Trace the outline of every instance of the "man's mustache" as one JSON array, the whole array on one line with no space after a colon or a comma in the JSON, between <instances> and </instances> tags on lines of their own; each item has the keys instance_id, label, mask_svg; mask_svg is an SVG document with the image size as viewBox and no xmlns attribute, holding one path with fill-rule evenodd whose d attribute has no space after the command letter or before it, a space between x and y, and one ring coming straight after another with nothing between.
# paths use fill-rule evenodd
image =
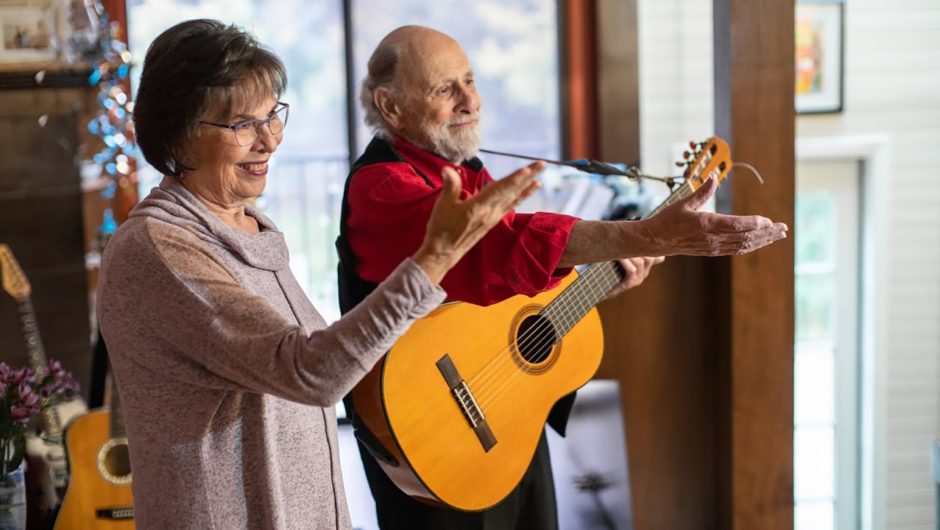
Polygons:
<instances>
[{"instance_id":1,"label":"man's mustache","mask_svg":"<svg viewBox=\"0 0 940 530\"><path fill-rule=\"evenodd\" d=\"M465 115L459 118L452 120L447 123L448 126L455 126L464 124L473 121L479 121L480 117L480 113L474 113L469 115Z\"/></svg>"}]
</instances>

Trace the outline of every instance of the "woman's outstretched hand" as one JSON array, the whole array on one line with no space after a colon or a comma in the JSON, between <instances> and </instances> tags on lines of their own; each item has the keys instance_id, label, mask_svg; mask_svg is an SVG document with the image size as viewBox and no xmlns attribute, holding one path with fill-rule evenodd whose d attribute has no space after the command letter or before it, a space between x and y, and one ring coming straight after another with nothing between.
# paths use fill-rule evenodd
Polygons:
<instances>
[{"instance_id":1,"label":"woman's outstretched hand","mask_svg":"<svg viewBox=\"0 0 940 530\"><path fill-rule=\"evenodd\" d=\"M545 168L545 162L535 162L500 180L491 182L474 196L466 200L460 200L461 179L453 168L447 167L442 172L443 188L430 216L424 241L412 258L425 272L433 282L440 283L446 273L494 226L523 200L534 192L539 186L536 176Z\"/></svg>"}]
</instances>

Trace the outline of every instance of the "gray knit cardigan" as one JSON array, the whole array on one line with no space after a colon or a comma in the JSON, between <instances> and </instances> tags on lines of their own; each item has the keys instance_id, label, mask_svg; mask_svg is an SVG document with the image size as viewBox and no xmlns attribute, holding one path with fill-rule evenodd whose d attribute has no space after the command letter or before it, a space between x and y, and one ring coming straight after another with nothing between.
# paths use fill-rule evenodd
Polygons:
<instances>
[{"instance_id":1,"label":"gray knit cardigan","mask_svg":"<svg viewBox=\"0 0 940 530\"><path fill-rule=\"evenodd\" d=\"M246 212L257 219L263 231L253 235L226 226L174 179L167 177L131 214L111 240L103 258L97 304L98 317L116 375L129 440L137 528L272 529L351 528L340 471L334 405L367 372L411 322L435 308L446 296L413 261L407 259L373 294L338 322L328 326L301 290L288 265L289 257L283 234L265 216L249 206Z\"/></svg>"}]
</instances>

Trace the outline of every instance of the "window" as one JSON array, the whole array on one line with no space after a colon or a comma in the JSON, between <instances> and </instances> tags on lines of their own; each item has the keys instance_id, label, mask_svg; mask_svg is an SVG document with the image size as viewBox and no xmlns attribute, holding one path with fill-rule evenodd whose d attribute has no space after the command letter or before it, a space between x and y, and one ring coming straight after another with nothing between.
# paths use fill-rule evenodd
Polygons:
<instances>
[{"instance_id":1,"label":"window","mask_svg":"<svg viewBox=\"0 0 940 530\"><path fill-rule=\"evenodd\" d=\"M815 162L797 164L795 316L794 462L795 530L857 529L859 524L859 364L859 291L860 271L859 168L857 162Z\"/></svg>"}]
</instances>

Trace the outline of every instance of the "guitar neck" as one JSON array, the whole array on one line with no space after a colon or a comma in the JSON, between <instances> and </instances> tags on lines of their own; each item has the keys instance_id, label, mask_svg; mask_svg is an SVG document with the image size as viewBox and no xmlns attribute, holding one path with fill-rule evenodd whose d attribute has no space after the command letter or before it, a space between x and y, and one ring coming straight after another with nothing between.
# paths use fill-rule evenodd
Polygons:
<instances>
[{"instance_id":1,"label":"guitar neck","mask_svg":"<svg viewBox=\"0 0 940 530\"><path fill-rule=\"evenodd\" d=\"M691 195L694 191L689 181L686 181L677 189L673 192L658 206L649 213L646 217L651 217L655 215L663 209Z\"/></svg>"},{"instance_id":2,"label":"guitar neck","mask_svg":"<svg viewBox=\"0 0 940 530\"><path fill-rule=\"evenodd\" d=\"M559 338L563 336L581 320L594 306L606 297L608 293L623 280L625 273L618 262L591 264L582 275L541 311L541 315L549 319L552 323ZM695 190L687 180L646 217L654 215L663 209L691 195Z\"/></svg>"},{"instance_id":3,"label":"guitar neck","mask_svg":"<svg viewBox=\"0 0 940 530\"><path fill-rule=\"evenodd\" d=\"M588 267L586 271L554 300L545 307L541 314L552 322L558 337L564 336L573 327L624 278L624 271L618 262L595 263Z\"/></svg>"},{"instance_id":4,"label":"guitar neck","mask_svg":"<svg viewBox=\"0 0 940 530\"><path fill-rule=\"evenodd\" d=\"M34 309L30 298L26 296L17 299L19 317L27 354L31 367L40 380L47 375L47 367L48 363L40 335ZM43 431L47 437L57 440L61 438L61 424L55 410L51 407L47 407L42 412Z\"/></svg>"},{"instance_id":5,"label":"guitar neck","mask_svg":"<svg viewBox=\"0 0 940 530\"><path fill-rule=\"evenodd\" d=\"M34 371L40 378L46 376L47 364L47 360L42 342L40 338L38 326L33 306L29 297L18 299L18 310L22 332L23 332L27 355L31 366Z\"/></svg>"}]
</instances>

